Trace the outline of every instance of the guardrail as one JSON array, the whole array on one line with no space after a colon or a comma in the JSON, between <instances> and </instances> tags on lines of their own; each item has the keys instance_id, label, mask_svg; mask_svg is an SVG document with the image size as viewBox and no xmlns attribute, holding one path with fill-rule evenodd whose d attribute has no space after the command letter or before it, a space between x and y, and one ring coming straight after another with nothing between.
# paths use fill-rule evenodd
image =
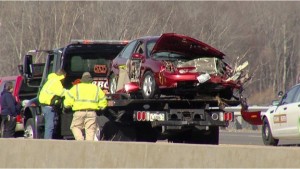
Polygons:
<instances>
[{"instance_id":1,"label":"guardrail","mask_svg":"<svg viewBox=\"0 0 300 169\"><path fill-rule=\"evenodd\" d=\"M168 144L160 143L122 142L100 141L102 142L84 141L52 140L10 139L0 139L0 144L3 147L0 152L0 168L275 168L298 168L300 165L299 155L300 157L300 149L296 147L278 147L234 145L210 145L180 144L172 143Z\"/></svg>"}]
</instances>

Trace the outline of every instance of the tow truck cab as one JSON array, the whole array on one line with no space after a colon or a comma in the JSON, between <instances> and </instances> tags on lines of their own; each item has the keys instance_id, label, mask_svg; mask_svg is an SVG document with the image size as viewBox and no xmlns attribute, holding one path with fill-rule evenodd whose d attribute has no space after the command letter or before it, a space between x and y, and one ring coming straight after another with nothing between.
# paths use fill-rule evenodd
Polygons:
<instances>
[{"instance_id":1,"label":"tow truck cab","mask_svg":"<svg viewBox=\"0 0 300 169\"><path fill-rule=\"evenodd\" d=\"M70 44L62 48L51 50L30 50L24 58L22 74L29 86L35 87L40 90L41 87L46 81L47 76L61 68L66 72L66 77L63 82L63 86L67 89L69 89L75 84L79 82L81 77L84 72L90 72L93 78L93 82L104 90L108 90L108 78L111 67L111 61L124 47L129 41L115 40L72 40ZM25 128L25 137L34 138L43 138L44 122L40 106L36 106L30 106L26 108L24 116ZM59 114L56 118L56 127L54 133L57 138L65 137L63 138L73 137L73 136L69 128L72 120L72 113L64 112L63 114L63 106L57 107ZM45 63L38 65L33 63L34 55L40 56L42 54L46 55ZM37 85L32 84L35 79L41 77L41 83ZM63 121L63 124L58 122ZM36 102L36 98L33 102Z\"/></svg>"}]
</instances>

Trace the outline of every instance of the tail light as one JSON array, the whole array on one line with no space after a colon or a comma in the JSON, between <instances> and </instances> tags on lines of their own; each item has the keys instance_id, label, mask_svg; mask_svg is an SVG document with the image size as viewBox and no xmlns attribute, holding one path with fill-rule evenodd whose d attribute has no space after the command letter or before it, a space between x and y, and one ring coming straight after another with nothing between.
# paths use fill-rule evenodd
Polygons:
<instances>
[{"instance_id":1,"label":"tail light","mask_svg":"<svg viewBox=\"0 0 300 169\"><path fill-rule=\"evenodd\" d=\"M224 112L224 121L233 121L233 113L231 112Z\"/></svg>"},{"instance_id":2,"label":"tail light","mask_svg":"<svg viewBox=\"0 0 300 169\"><path fill-rule=\"evenodd\" d=\"M16 122L19 123L23 123L23 121L21 115L17 115L16 118Z\"/></svg>"},{"instance_id":3,"label":"tail light","mask_svg":"<svg viewBox=\"0 0 300 169\"><path fill-rule=\"evenodd\" d=\"M137 114L137 121L146 121L146 112L144 111L138 111Z\"/></svg>"}]
</instances>

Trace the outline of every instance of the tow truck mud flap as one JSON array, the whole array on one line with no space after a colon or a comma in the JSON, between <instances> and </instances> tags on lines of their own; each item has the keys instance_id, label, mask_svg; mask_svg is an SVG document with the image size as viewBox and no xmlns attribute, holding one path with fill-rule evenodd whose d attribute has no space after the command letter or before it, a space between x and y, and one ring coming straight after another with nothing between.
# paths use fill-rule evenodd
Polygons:
<instances>
[{"instance_id":1,"label":"tow truck mud flap","mask_svg":"<svg viewBox=\"0 0 300 169\"><path fill-rule=\"evenodd\" d=\"M242 116L245 121L252 125L262 125L263 123L263 122L261 118L261 111L252 111L254 112L244 111L242 109L241 114Z\"/></svg>"}]
</instances>

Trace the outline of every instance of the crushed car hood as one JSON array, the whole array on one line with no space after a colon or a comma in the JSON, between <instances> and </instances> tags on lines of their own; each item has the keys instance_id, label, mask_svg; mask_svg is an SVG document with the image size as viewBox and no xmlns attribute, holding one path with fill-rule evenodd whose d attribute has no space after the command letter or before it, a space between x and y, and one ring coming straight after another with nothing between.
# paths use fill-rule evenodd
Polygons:
<instances>
[{"instance_id":1,"label":"crushed car hood","mask_svg":"<svg viewBox=\"0 0 300 169\"><path fill-rule=\"evenodd\" d=\"M157 41L151 52L151 54L155 54L154 53L167 51L176 52L187 54L192 56L197 55L205 56L207 57L211 56L216 57L223 59L224 55L225 54L216 49L200 41L193 38L187 36L174 33L166 33L161 35L161 36Z\"/></svg>"}]
</instances>

